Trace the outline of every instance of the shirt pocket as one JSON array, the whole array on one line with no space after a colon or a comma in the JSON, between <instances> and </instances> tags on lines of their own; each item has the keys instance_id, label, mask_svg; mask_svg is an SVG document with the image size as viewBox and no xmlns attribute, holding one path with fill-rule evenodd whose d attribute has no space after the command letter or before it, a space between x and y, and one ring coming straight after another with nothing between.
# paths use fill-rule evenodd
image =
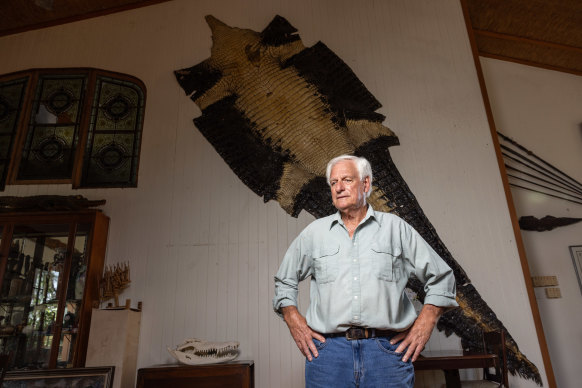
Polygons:
<instances>
[{"instance_id":1,"label":"shirt pocket","mask_svg":"<svg viewBox=\"0 0 582 388\"><path fill-rule=\"evenodd\" d=\"M339 270L338 259L339 261L339 245L326 245L319 247L313 251L313 264L314 276L318 284L330 283L336 280Z\"/></svg>"},{"instance_id":2,"label":"shirt pocket","mask_svg":"<svg viewBox=\"0 0 582 388\"><path fill-rule=\"evenodd\" d=\"M372 254L377 271L377 275L379 279L386 281L394 282L400 280L402 274L401 251L400 247L395 247L385 244L374 243L371 247Z\"/></svg>"}]
</instances>

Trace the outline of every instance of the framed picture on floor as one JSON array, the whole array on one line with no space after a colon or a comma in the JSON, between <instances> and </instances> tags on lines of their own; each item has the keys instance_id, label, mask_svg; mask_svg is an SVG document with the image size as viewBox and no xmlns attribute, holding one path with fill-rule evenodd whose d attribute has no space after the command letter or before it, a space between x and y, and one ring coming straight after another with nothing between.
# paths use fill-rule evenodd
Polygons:
<instances>
[{"instance_id":1,"label":"framed picture on floor","mask_svg":"<svg viewBox=\"0 0 582 388\"><path fill-rule=\"evenodd\" d=\"M6 372L2 388L25 388L48 387L71 388L111 388L113 384L114 366L106 367L68 368L61 369L14 371Z\"/></svg>"},{"instance_id":2,"label":"framed picture on floor","mask_svg":"<svg viewBox=\"0 0 582 388\"><path fill-rule=\"evenodd\" d=\"M574 245L576 246L571 246L569 247L575 270L578 282L580 287L580 289L582 294L582 245Z\"/></svg>"}]
</instances>

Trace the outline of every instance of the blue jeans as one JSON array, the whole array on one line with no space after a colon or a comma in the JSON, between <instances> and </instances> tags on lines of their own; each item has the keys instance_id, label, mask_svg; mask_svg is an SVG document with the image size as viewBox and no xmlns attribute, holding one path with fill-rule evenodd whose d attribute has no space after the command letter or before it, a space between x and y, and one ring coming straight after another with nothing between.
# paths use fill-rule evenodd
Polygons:
<instances>
[{"instance_id":1,"label":"blue jeans","mask_svg":"<svg viewBox=\"0 0 582 388\"><path fill-rule=\"evenodd\" d=\"M403 353L396 353L397 344L391 345L388 338L383 337L349 341L344 337L327 337L325 343L313 339L320 355L309 362L306 358L305 373L306 388L341 388L345 387L368 388L414 388L414 367L410 360L402 362Z\"/></svg>"}]
</instances>

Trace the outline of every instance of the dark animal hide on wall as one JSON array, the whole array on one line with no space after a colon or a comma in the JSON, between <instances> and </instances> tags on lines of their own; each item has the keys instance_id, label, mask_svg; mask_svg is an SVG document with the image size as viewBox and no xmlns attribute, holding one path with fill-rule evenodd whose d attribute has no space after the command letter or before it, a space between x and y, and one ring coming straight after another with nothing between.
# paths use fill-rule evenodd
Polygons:
<instances>
[{"instance_id":1,"label":"dark animal hide on wall","mask_svg":"<svg viewBox=\"0 0 582 388\"><path fill-rule=\"evenodd\" d=\"M519 223L520 229L528 231L549 231L554 229L558 227L565 226L577 223L582 221L582 218L577 218L561 217L559 218L548 215L540 219L533 216L523 216L519 218Z\"/></svg>"},{"instance_id":2,"label":"dark animal hide on wall","mask_svg":"<svg viewBox=\"0 0 582 388\"><path fill-rule=\"evenodd\" d=\"M471 283L469 278L444 245L392 161L388 147L400 144L392 131L381 124L385 117L375 112L381 105L343 61L321 42L311 47L303 46L296 29L279 15L260 33L249 30L229 27L212 16L206 16L212 30L213 45L210 58L190 68L175 71L178 82L202 111L202 115L193 120L197 127L244 183L266 201L276 199L289 215L296 216L304 209L318 218L335 212L325 177L326 164L332 158L341 154L354 154L365 157L371 162L375 179L373 192L369 201L375 209L395 213L413 226L454 270L457 283L457 300L461 308L450 311L442 316L437 327L448 335L455 333L461 338L464 349L480 350L481 331L505 330L507 339L508 369L541 385L541 379L537 368L521 352L511 336ZM423 300L423 285L412 279L408 285Z\"/></svg>"}]
</instances>

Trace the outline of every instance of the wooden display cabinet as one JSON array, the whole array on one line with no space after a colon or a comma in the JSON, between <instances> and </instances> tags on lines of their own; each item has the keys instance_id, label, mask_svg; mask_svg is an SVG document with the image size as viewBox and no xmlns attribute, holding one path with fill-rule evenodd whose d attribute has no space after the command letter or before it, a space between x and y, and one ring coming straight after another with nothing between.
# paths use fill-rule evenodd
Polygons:
<instances>
[{"instance_id":1,"label":"wooden display cabinet","mask_svg":"<svg viewBox=\"0 0 582 388\"><path fill-rule=\"evenodd\" d=\"M12 353L9 370L84 367L93 304L99 302L99 283L103 270L109 220L100 210L84 210L75 212L0 213L0 353Z\"/></svg>"}]
</instances>

